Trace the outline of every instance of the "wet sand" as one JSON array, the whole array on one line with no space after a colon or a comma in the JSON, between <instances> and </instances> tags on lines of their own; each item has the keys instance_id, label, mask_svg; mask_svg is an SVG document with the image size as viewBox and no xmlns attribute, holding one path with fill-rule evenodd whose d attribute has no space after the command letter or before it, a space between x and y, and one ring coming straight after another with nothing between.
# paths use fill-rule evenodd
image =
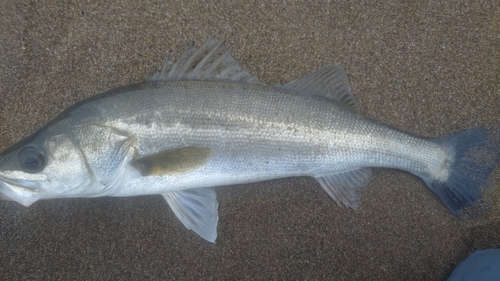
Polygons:
<instances>
[{"instance_id":1,"label":"wet sand","mask_svg":"<svg viewBox=\"0 0 500 281\"><path fill-rule=\"evenodd\" d=\"M117 86L142 81L161 66L168 53L175 60L193 40L198 46L217 30L219 40L228 36L227 45L234 47L233 55L250 72L269 84L290 82L323 65L338 63L346 70L362 114L422 136L437 137L480 126L498 127L500 118L500 41L500 5L494 0L481 2L459 1L410 3L389 0L379 5L369 1L302 3L295 1L272 1L260 4L249 4L245 1L211 1L206 4L184 4L155 1L139 4L135 1L73 1L54 4L7 0L0 12L0 151L28 135L75 102ZM219 235L215 244L208 243L180 223L160 195L127 198L67 199L40 201L28 208L13 202L0 201L0 279L104 280L183 279L386 280L441 280L447 277L455 265L475 250L500 246L500 172L498 167L490 178L492 188L481 203L489 209L464 220L453 216L427 188L421 180L410 174L396 170L376 169L356 211L337 206L312 178L292 178L216 189L219 202Z\"/></svg>"}]
</instances>

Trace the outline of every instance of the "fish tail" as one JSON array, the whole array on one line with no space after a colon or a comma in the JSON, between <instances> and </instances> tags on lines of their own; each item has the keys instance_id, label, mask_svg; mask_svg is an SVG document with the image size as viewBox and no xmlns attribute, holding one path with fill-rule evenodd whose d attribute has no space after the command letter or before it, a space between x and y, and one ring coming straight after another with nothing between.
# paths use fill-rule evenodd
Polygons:
<instances>
[{"instance_id":1,"label":"fish tail","mask_svg":"<svg viewBox=\"0 0 500 281\"><path fill-rule=\"evenodd\" d=\"M485 128L474 128L456 134L430 140L435 143L448 149L451 155L445 164L448 168L447 177L425 176L421 176L429 187L454 214L460 213L465 207L469 206L477 200L481 198L483 191L482 187L488 185L488 178L494 168L500 159L499 137L500 129L489 131Z\"/></svg>"}]
</instances>

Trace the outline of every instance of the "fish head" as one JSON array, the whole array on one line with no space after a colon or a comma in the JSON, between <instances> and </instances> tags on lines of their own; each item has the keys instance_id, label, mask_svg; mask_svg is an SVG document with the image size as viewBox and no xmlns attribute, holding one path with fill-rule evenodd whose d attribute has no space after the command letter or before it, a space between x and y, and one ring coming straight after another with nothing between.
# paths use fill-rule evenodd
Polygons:
<instances>
[{"instance_id":1,"label":"fish head","mask_svg":"<svg viewBox=\"0 0 500 281\"><path fill-rule=\"evenodd\" d=\"M37 135L24 140L5 150L0 156L0 199L13 200L25 206L29 206L40 199L45 199L67 197L73 197L80 193L83 187L89 184L90 178L89 172L86 167L84 155L68 134L61 133L57 134L51 134L49 129Z\"/></svg>"}]
</instances>

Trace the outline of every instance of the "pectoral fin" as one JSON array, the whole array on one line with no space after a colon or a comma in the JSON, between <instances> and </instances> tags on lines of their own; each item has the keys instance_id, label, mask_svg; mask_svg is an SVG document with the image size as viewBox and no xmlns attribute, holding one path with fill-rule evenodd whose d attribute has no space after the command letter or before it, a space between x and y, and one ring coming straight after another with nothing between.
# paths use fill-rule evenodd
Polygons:
<instances>
[{"instance_id":1,"label":"pectoral fin","mask_svg":"<svg viewBox=\"0 0 500 281\"><path fill-rule=\"evenodd\" d=\"M132 161L132 165L144 176L167 175L171 175L183 173L199 168L206 164L213 154L213 150L208 147L198 147L191 146L163 151L150 155L138 158Z\"/></svg>"},{"instance_id":2,"label":"pectoral fin","mask_svg":"<svg viewBox=\"0 0 500 281\"><path fill-rule=\"evenodd\" d=\"M191 229L208 241L214 243L216 239L217 235L218 211L217 213L218 204L215 192L210 188L199 188L186 190L163 194L164 197L178 219L183 223L186 228Z\"/></svg>"}]
</instances>

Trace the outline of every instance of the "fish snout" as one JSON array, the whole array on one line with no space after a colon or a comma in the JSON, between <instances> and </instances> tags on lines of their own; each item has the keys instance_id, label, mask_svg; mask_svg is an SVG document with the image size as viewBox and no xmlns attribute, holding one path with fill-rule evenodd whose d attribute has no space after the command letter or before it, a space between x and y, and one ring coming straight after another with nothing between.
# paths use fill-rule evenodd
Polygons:
<instances>
[{"instance_id":1,"label":"fish snout","mask_svg":"<svg viewBox=\"0 0 500 281\"><path fill-rule=\"evenodd\" d=\"M31 183L28 181L12 180L6 179L0 176L0 199L4 200L15 201L27 207L31 205L35 202L39 200L40 196L39 191L35 187L36 184Z\"/></svg>"}]
</instances>

